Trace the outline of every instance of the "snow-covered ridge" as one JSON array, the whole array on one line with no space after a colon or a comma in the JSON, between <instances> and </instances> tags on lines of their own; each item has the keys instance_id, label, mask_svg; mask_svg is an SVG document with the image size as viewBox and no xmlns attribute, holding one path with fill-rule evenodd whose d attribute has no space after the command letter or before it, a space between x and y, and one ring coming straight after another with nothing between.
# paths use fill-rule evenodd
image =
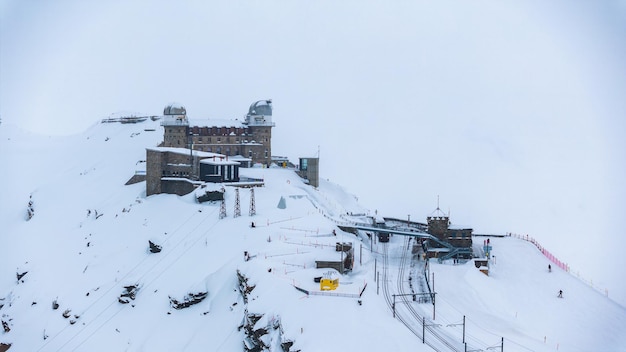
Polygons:
<instances>
[{"instance_id":1,"label":"snow-covered ridge","mask_svg":"<svg viewBox=\"0 0 626 352\"><path fill-rule=\"evenodd\" d=\"M0 330L0 343L11 344L10 351L83 351L106 350L154 351L239 351L252 342L245 328L267 332L259 337L268 350L281 351L287 343L291 350L314 351L322 349L332 351L361 350L428 351L432 350L393 316L375 279L384 269L390 291L423 279L420 262L406 251L414 245L402 236L393 236L387 245L337 229L339 221L358 221L370 211L359 206L357 198L339 186L322 179L318 190L304 184L293 171L282 169L241 169L242 175L263 180L266 186L254 189L256 216L249 216L252 191L240 189L241 217L234 217L235 193L230 186L225 193L227 217L219 220L220 204L196 203L194 193L182 197L164 194L145 197L145 183L123 186L136 170L142 169L146 148L155 147L163 137L158 121L147 120L136 124L97 124L81 135L50 138L23 133L4 125L0 126L0 163L17 172L4 172L0 190L0 249L0 317L10 331ZM626 310L558 268L547 272L548 260L530 243L512 238L492 238L494 256L488 277L479 272L471 262L461 265L430 263L429 275L435 275L436 319L432 321L432 303L399 302L397 307L410 305L459 349L463 348L461 327L457 325L465 315L468 349L486 349L498 345L503 337L506 350L556 351L623 350L626 345ZM354 269L345 275L315 267L315 260L337 260L341 254L334 249L337 242L351 243L355 250ZM319 292L314 278L327 275L339 278L338 296L308 295L293 287ZM201 300L183 309L174 308L171 301L188 302L203 296ZM161 247L161 253L150 253L149 241ZM402 257L406 258L405 275L399 275ZM32 200L33 216L27 221L28 207ZM388 252L388 266L384 268L382 254ZM243 287L238 272L248 280ZM133 285L133 297L124 296ZM555 297L563 289L564 299ZM412 321L420 332L420 322ZM277 207L283 198L285 207Z\"/></svg>"}]
</instances>

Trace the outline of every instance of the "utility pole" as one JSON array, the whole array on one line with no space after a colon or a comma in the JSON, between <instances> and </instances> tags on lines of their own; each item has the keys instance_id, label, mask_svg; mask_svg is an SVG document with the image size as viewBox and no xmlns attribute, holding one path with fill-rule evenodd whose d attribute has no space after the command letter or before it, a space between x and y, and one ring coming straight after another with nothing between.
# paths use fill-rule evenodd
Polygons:
<instances>
[{"instance_id":1,"label":"utility pole","mask_svg":"<svg viewBox=\"0 0 626 352\"><path fill-rule=\"evenodd\" d=\"M423 345L425 342L425 328L426 326L425 321L425 317L423 317L422 320L423 330L422 339Z\"/></svg>"},{"instance_id":2,"label":"utility pole","mask_svg":"<svg viewBox=\"0 0 626 352\"><path fill-rule=\"evenodd\" d=\"M253 216L256 215L255 200L255 198L254 187L251 187L250 206L249 212L249 216Z\"/></svg>"},{"instance_id":3,"label":"utility pole","mask_svg":"<svg viewBox=\"0 0 626 352\"><path fill-rule=\"evenodd\" d=\"M425 317L422 317L423 332L422 337L422 341L424 345L425 341L425 330L426 326L436 326L440 326L440 324L429 324L427 325L425 322Z\"/></svg>"},{"instance_id":4,"label":"utility pole","mask_svg":"<svg viewBox=\"0 0 626 352\"><path fill-rule=\"evenodd\" d=\"M463 317L463 322L461 323L449 324L447 325L448 327L453 326L463 325L463 332L462 343L465 343L465 314Z\"/></svg>"},{"instance_id":5,"label":"utility pole","mask_svg":"<svg viewBox=\"0 0 626 352\"><path fill-rule=\"evenodd\" d=\"M226 217L227 215L225 203L225 201L223 198L221 202L219 218L222 219Z\"/></svg>"},{"instance_id":6,"label":"utility pole","mask_svg":"<svg viewBox=\"0 0 626 352\"><path fill-rule=\"evenodd\" d=\"M500 346L494 345L496 346L487 347L487 350L493 350L497 348L501 348L500 349L501 352L505 351L503 349L504 339L502 336Z\"/></svg>"},{"instance_id":7,"label":"utility pole","mask_svg":"<svg viewBox=\"0 0 626 352\"><path fill-rule=\"evenodd\" d=\"M239 192L239 188L235 188L235 192L236 196L235 201L234 218L235 217L241 216L240 201Z\"/></svg>"},{"instance_id":8,"label":"utility pole","mask_svg":"<svg viewBox=\"0 0 626 352\"><path fill-rule=\"evenodd\" d=\"M379 274L380 274L378 271L377 275L378 277L376 281L377 283L377 295L379 295L379 289L380 283Z\"/></svg>"},{"instance_id":9,"label":"utility pole","mask_svg":"<svg viewBox=\"0 0 626 352\"><path fill-rule=\"evenodd\" d=\"M435 320L436 304L435 305L436 300L435 299L436 294L437 293L433 292L433 320Z\"/></svg>"},{"instance_id":10,"label":"utility pole","mask_svg":"<svg viewBox=\"0 0 626 352\"><path fill-rule=\"evenodd\" d=\"M435 310L436 312L435 305L435 295L436 297L435 286L434 275L435 273L433 271L432 276L432 288L433 294L432 292L433 310L433 320L435 320L436 315Z\"/></svg>"}]
</instances>

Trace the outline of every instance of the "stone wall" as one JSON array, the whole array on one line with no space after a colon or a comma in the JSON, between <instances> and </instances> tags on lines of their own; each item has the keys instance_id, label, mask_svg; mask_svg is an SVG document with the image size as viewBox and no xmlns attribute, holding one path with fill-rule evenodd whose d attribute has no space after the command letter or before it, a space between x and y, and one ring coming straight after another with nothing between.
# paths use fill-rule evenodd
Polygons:
<instances>
[{"instance_id":1,"label":"stone wall","mask_svg":"<svg viewBox=\"0 0 626 352\"><path fill-rule=\"evenodd\" d=\"M168 182L167 185L162 180L163 177L179 177L188 183L192 181L185 180L188 176L193 178L193 172L191 172L189 164L190 156L182 153L161 152L155 150L147 149L146 164L146 195L149 196L153 194L166 193L170 193L182 195L191 192L196 186L180 185L176 182L172 183Z\"/></svg>"},{"instance_id":2,"label":"stone wall","mask_svg":"<svg viewBox=\"0 0 626 352\"><path fill-rule=\"evenodd\" d=\"M148 149L147 148L146 165L146 195L149 196L153 194L157 194L162 193L161 185L162 169L162 158L164 153Z\"/></svg>"},{"instance_id":3,"label":"stone wall","mask_svg":"<svg viewBox=\"0 0 626 352\"><path fill-rule=\"evenodd\" d=\"M185 195L195 190L199 185L194 182L187 179L182 178L180 179L161 179L161 187L162 193L182 195Z\"/></svg>"}]
</instances>

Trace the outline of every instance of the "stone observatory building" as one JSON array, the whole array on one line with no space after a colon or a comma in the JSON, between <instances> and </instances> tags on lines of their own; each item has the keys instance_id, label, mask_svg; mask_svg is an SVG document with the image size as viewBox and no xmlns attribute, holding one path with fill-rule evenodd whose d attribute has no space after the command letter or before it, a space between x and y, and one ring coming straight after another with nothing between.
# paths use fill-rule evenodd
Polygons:
<instances>
[{"instance_id":1,"label":"stone observatory building","mask_svg":"<svg viewBox=\"0 0 626 352\"><path fill-rule=\"evenodd\" d=\"M258 100L250 105L248 112L242 120L236 119L232 120L224 119L189 119L185 107L177 103L172 103L165 107L161 124L164 128L164 138L161 147L186 148L201 151L220 154L239 162L243 168L257 163L269 167L271 160L271 143L272 129L275 125L272 119L272 100Z\"/></svg>"}]
</instances>

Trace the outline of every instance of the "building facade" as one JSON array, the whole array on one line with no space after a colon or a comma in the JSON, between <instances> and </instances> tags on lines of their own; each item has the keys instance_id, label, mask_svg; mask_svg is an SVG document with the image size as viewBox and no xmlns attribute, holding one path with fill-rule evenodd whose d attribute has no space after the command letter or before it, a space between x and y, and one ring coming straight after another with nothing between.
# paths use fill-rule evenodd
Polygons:
<instances>
[{"instance_id":1,"label":"building facade","mask_svg":"<svg viewBox=\"0 0 626 352\"><path fill-rule=\"evenodd\" d=\"M431 215L427 217L427 232L441 240L449 243L455 247L462 248L472 248L472 239L473 229L461 227L451 226L450 220L448 215L444 213L438 207Z\"/></svg>"},{"instance_id":2,"label":"building facade","mask_svg":"<svg viewBox=\"0 0 626 352\"><path fill-rule=\"evenodd\" d=\"M299 162L298 175L306 180L311 186L315 187L319 187L319 158L300 158Z\"/></svg>"},{"instance_id":3,"label":"building facade","mask_svg":"<svg viewBox=\"0 0 626 352\"><path fill-rule=\"evenodd\" d=\"M269 167L271 160L271 145L272 129L275 125L272 121L272 100L261 100L252 104L243 120L188 120L186 109L181 104L171 104L165 107L163 119L161 124L164 128L164 139L161 146L165 147L188 148L195 150L220 154L240 160L249 159L252 164L261 164Z\"/></svg>"},{"instance_id":4,"label":"building facade","mask_svg":"<svg viewBox=\"0 0 626 352\"><path fill-rule=\"evenodd\" d=\"M239 162L230 160L226 156L214 153L195 151L189 149L168 147L146 148L146 195L165 193L183 195L188 194L204 182L217 183L230 183L239 181Z\"/></svg>"}]
</instances>

